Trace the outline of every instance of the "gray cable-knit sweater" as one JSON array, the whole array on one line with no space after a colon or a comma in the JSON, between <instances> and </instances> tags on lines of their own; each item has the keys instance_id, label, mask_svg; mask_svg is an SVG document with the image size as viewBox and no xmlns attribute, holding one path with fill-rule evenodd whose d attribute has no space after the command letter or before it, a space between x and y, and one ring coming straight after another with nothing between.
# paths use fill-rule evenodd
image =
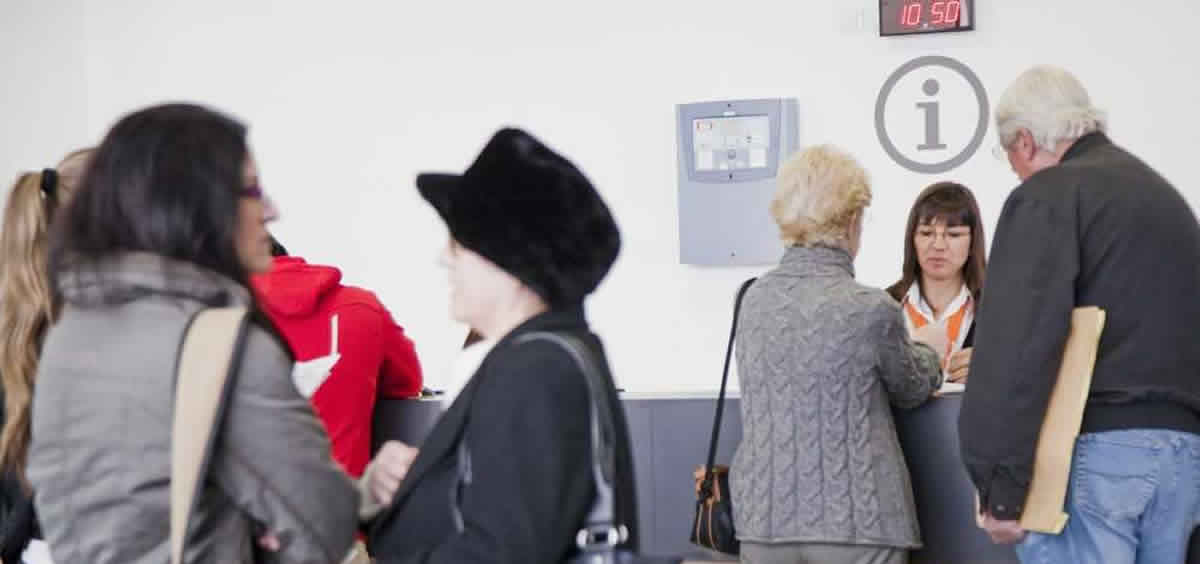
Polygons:
<instances>
[{"instance_id":1,"label":"gray cable-knit sweater","mask_svg":"<svg viewBox=\"0 0 1200 564\"><path fill-rule=\"evenodd\" d=\"M922 404L941 383L942 374L934 350L909 340L898 304L883 291L855 283L851 256L844 250L821 247L793 247L786 252L779 267L760 278L745 294L737 335L737 363L742 399L743 437L732 464L730 483L737 534L742 541L769 543L796 542L835 543L897 547L920 547L920 537L909 476L895 432L889 404L909 408Z\"/></svg>"}]
</instances>

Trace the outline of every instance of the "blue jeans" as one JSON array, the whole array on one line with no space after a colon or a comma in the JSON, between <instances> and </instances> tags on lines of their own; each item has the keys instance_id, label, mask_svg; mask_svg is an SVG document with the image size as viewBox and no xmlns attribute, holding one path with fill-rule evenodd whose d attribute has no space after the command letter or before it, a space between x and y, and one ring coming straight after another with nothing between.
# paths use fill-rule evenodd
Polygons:
<instances>
[{"instance_id":1,"label":"blue jeans","mask_svg":"<svg viewBox=\"0 0 1200 564\"><path fill-rule=\"evenodd\" d=\"M1015 548L1022 563L1179 564L1184 563L1190 536L1200 519L1200 435L1166 430L1138 429L1085 434L1078 438L1075 447L1066 504L1069 520L1061 535L1031 533Z\"/></svg>"}]
</instances>

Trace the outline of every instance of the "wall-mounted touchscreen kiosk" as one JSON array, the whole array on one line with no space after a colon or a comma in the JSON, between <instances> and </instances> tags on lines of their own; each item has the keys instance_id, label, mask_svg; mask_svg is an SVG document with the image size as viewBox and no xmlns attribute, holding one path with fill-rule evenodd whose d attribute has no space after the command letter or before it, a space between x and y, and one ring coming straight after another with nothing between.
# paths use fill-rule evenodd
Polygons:
<instances>
[{"instance_id":1,"label":"wall-mounted touchscreen kiosk","mask_svg":"<svg viewBox=\"0 0 1200 564\"><path fill-rule=\"evenodd\" d=\"M760 99L686 104L677 106L677 125L680 261L685 264L706 265L759 265L777 262L782 252L782 245L769 211L778 165L797 149L797 105L795 99Z\"/></svg>"}]
</instances>

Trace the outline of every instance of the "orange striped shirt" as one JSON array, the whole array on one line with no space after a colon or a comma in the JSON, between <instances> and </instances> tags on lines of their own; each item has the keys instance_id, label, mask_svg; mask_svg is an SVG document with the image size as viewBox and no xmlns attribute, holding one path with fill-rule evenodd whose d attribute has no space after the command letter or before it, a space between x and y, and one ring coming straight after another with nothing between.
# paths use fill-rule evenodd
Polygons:
<instances>
[{"instance_id":1,"label":"orange striped shirt","mask_svg":"<svg viewBox=\"0 0 1200 564\"><path fill-rule=\"evenodd\" d=\"M946 325L948 347L943 356L943 364L947 363L951 354L960 350L970 326L973 322L974 305L973 300L965 284L961 288L959 295L949 304L941 319L935 319L932 309L927 303L920 291L919 283L914 283L905 297L903 305L907 325L910 331L922 328L930 323L944 320Z\"/></svg>"}]
</instances>

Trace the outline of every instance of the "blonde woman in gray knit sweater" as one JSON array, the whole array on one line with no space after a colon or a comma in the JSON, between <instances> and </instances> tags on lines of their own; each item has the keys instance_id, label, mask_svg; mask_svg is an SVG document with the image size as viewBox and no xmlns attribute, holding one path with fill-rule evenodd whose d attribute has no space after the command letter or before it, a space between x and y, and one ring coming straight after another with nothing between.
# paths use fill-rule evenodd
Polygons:
<instances>
[{"instance_id":1,"label":"blonde woman in gray knit sweater","mask_svg":"<svg viewBox=\"0 0 1200 564\"><path fill-rule=\"evenodd\" d=\"M787 249L779 266L759 279L747 290L739 320L737 356L744 433L731 470L731 487L742 562L754 564L901 564L908 561L908 550L921 544L909 477L894 428L890 405L911 409L925 401L942 383L939 352L946 350L944 332L923 331L910 339L896 301L882 290L859 285L854 278L853 260L859 250L864 210L871 201L868 175L852 157L830 146L816 146L799 153L781 167L771 211Z\"/></svg>"}]
</instances>

